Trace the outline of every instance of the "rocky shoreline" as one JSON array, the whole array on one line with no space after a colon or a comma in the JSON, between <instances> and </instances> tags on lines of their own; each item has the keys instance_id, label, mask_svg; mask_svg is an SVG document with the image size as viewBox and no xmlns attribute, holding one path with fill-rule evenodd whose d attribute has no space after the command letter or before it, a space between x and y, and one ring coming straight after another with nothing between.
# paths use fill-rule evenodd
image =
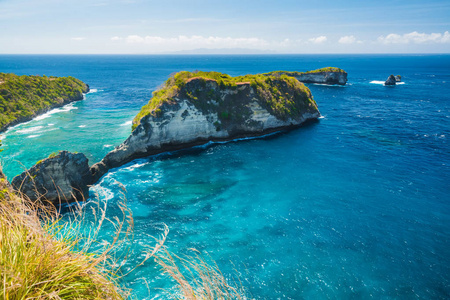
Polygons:
<instances>
[{"instance_id":1,"label":"rocky shoreline","mask_svg":"<svg viewBox=\"0 0 450 300\"><path fill-rule=\"evenodd\" d=\"M110 152L99 162L89 167L87 159L83 154L73 154L66 151L62 151L38 163L29 170L14 178L11 185L34 201L43 197L54 204L79 200L88 196L88 186L95 183L112 168L117 168L133 160L170 151L175 151L214 142L229 141L241 138L257 137L280 131L294 129L320 117L320 113L309 89L294 77L287 74L264 74L233 77L215 72L181 72L168 79L162 89L154 92L152 98L135 118L132 133L123 143ZM327 78L336 78L315 71L313 78L321 78L317 83L330 82Z\"/></svg>"},{"instance_id":2,"label":"rocky shoreline","mask_svg":"<svg viewBox=\"0 0 450 300\"><path fill-rule=\"evenodd\" d=\"M26 122L53 109L61 107L73 102L84 99L84 94L89 93L89 85L73 77L22 76L18 76L13 74L0 73L0 79L2 83L0 87L0 101L3 102L4 109L0 116L0 133L5 131L10 127ZM19 110L13 109L14 105L24 107ZM19 90L24 90L23 93L18 93ZM29 104L32 100L34 105Z\"/></svg>"}]
</instances>

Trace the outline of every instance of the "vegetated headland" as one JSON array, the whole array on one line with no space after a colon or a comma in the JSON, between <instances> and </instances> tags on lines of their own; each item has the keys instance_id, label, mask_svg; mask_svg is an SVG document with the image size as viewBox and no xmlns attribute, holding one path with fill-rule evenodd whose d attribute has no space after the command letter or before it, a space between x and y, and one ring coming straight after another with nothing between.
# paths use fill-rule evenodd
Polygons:
<instances>
[{"instance_id":1,"label":"vegetated headland","mask_svg":"<svg viewBox=\"0 0 450 300\"><path fill-rule=\"evenodd\" d=\"M83 99L83 93L89 92L89 86L78 79L73 77L35 76L29 76L25 75L19 76L14 74L0 73L0 132L13 125L28 121L39 115L44 113L51 109L65 105L71 102Z\"/></svg>"},{"instance_id":2,"label":"vegetated headland","mask_svg":"<svg viewBox=\"0 0 450 300\"><path fill-rule=\"evenodd\" d=\"M347 72L337 68L325 68L307 72L293 72L279 71L262 74L233 77L217 72L179 72L170 77L159 90L154 91L149 103L144 105L133 121L131 134L123 143L107 154L103 160L90 167L84 153L73 154L63 151L51 155L14 179L11 187L0 171L0 206L1 214L0 225L3 231L0 237L1 254L2 278L3 286L0 292L5 298L58 296L62 298L85 297L86 293L93 293L95 299L122 299L126 293L118 287L114 272L99 263L106 254L92 255L86 252L78 252L72 240L59 239L52 231L59 226L54 217L42 219L43 203L49 202L57 207L61 202L79 201L85 196L88 186L100 179L109 169L118 167L137 158L190 147L214 141L228 141L243 137L256 137L282 130L297 128L306 122L320 118L320 113L310 91L299 79L309 82L324 84L346 84ZM0 73L0 131L12 125L27 121L48 110L83 98L83 94L89 91L88 85L72 77L22 76ZM228 285L218 269L208 267L205 261L199 261L192 274L199 274L203 287L193 287L179 274L169 252L165 249L156 259L166 273L170 274L177 282L186 299L199 299L204 296L198 291L218 288L213 295L228 295L226 299L245 299L244 290ZM35 272L22 272L20 267L41 263L48 277L41 277ZM6 264L8 253L20 253L11 264ZM44 249L56 249L61 255L57 260ZM30 255L26 249L26 243L32 243L37 255ZM62 288L68 278L73 286ZM5 232L15 232L7 237ZM161 242L157 247L163 249ZM43 246L38 247L38 240ZM149 257L156 255L154 251ZM77 291L78 284L82 287Z\"/></svg>"}]
</instances>

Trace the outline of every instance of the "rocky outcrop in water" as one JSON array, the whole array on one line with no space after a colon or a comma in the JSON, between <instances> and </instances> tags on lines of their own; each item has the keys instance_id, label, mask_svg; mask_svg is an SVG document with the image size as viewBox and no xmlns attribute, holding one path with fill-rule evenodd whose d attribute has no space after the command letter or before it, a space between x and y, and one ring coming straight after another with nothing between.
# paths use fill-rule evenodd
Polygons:
<instances>
[{"instance_id":1,"label":"rocky outcrop in water","mask_svg":"<svg viewBox=\"0 0 450 300\"><path fill-rule=\"evenodd\" d=\"M385 81L384 85L389 86L396 85L396 81L397 82L395 77L394 75L390 75L386 81Z\"/></svg>"},{"instance_id":2,"label":"rocky outcrop in water","mask_svg":"<svg viewBox=\"0 0 450 300\"><path fill-rule=\"evenodd\" d=\"M84 200L88 198L88 186L92 181L88 160L84 154L80 153L71 153L67 151L62 151L57 154L53 155L39 162L33 167L14 178L11 183L15 190L21 192L31 200L35 201L39 199L48 201L54 204Z\"/></svg>"},{"instance_id":3,"label":"rocky outcrop in water","mask_svg":"<svg viewBox=\"0 0 450 300\"><path fill-rule=\"evenodd\" d=\"M296 127L308 120L317 119L320 114L308 88L294 78L284 75L271 76L265 75L250 75L234 78L224 74L213 72L202 72L196 73L182 72L169 79L161 90L155 92L151 101L141 111L135 119L133 125L134 129L128 139L105 156L103 160L92 167L93 181L97 180L110 169L120 166L134 159L169 151L177 150L198 145L204 144L210 141L224 141L244 137L254 137L284 129Z\"/></svg>"},{"instance_id":4,"label":"rocky outcrop in water","mask_svg":"<svg viewBox=\"0 0 450 300\"><path fill-rule=\"evenodd\" d=\"M306 72L275 71L265 74L270 75L274 75L283 74L294 77L301 82L306 83L310 83L332 85L345 85L347 81L347 72L341 69L332 67L324 68Z\"/></svg>"},{"instance_id":5,"label":"rocky outcrop in water","mask_svg":"<svg viewBox=\"0 0 450 300\"><path fill-rule=\"evenodd\" d=\"M396 75L395 78L396 82L401 82L401 77L402 79L401 75Z\"/></svg>"}]
</instances>

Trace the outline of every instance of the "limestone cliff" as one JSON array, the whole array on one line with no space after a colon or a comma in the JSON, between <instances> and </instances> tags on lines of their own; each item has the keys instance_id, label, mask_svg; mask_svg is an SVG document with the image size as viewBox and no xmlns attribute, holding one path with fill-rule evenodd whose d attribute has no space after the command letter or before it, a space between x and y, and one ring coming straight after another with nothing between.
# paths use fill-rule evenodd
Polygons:
<instances>
[{"instance_id":1,"label":"limestone cliff","mask_svg":"<svg viewBox=\"0 0 450 300\"><path fill-rule=\"evenodd\" d=\"M215 72L180 72L170 78L160 90L154 92L151 101L142 109L133 122L133 131L126 141L107 154L103 160L92 167L93 181L97 180L110 169L126 163L134 159L165 152L203 144L209 141L221 141L244 137L253 137L301 125L305 121L318 118L320 114L308 88L294 78L279 73L275 76L265 75L250 75L234 77Z\"/></svg>"},{"instance_id":2,"label":"limestone cliff","mask_svg":"<svg viewBox=\"0 0 450 300\"><path fill-rule=\"evenodd\" d=\"M270 76L278 75L282 75L282 74L294 77L301 82L306 83L311 83L333 85L345 85L347 81L347 73L343 70L338 68L330 67L326 67L328 68L323 68L311 71L303 72L276 71L265 74Z\"/></svg>"},{"instance_id":3,"label":"limestone cliff","mask_svg":"<svg viewBox=\"0 0 450 300\"><path fill-rule=\"evenodd\" d=\"M92 180L87 158L81 153L74 154L66 151L62 151L57 154L50 155L50 157L39 162L33 167L14 178L11 183L14 189L26 195L30 200L35 201L39 199L46 200L54 204L62 202L72 202L76 200L80 201L88 197L88 185Z\"/></svg>"}]
</instances>

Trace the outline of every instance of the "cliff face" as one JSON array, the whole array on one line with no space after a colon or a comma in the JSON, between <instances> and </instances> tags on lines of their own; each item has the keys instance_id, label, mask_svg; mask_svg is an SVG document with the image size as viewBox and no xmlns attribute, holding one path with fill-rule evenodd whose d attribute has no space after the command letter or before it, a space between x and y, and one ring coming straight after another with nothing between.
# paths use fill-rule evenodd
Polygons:
<instances>
[{"instance_id":1,"label":"cliff face","mask_svg":"<svg viewBox=\"0 0 450 300\"><path fill-rule=\"evenodd\" d=\"M294 78L283 75L277 77L257 75L241 77L236 79L220 73L200 73L194 74L187 72L176 75L167 81L163 89L154 93L153 99L142 110L134 122L134 129L128 139L115 149L106 155L102 161L91 168L93 175L93 181L97 180L111 168L117 167L134 159L168 151L172 151L205 143L209 141L221 141L244 137L257 136L280 130L297 126L310 119L315 119L320 116L317 106L308 89Z\"/></svg>"},{"instance_id":2,"label":"cliff face","mask_svg":"<svg viewBox=\"0 0 450 300\"><path fill-rule=\"evenodd\" d=\"M77 79L72 77L23 76L11 74L0 73L0 132L10 126L30 120L40 114L44 113L50 109L62 106L71 102L83 99L83 93L87 93L89 89L88 85Z\"/></svg>"},{"instance_id":3,"label":"cliff face","mask_svg":"<svg viewBox=\"0 0 450 300\"><path fill-rule=\"evenodd\" d=\"M337 72L317 72L315 73L306 73L295 76L299 81L306 83L328 84L331 85L345 85L347 81L347 73Z\"/></svg>"},{"instance_id":4,"label":"cliff face","mask_svg":"<svg viewBox=\"0 0 450 300\"><path fill-rule=\"evenodd\" d=\"M66 151L61 151L56 155L52 155L48 158L41 161L27 171L17 176L12 180L11 184L15 190L19 191L26 195L30 200L35 201L39 199L44 199L54 204L62 202L72 202L76 200L80 201L88 198L88 185L92 180L87 158L81 153L74 154Z\"/></svg>"},{"instance_id":5,"label":"cliff face","mask_svg":"<svg viewBox=\"0 0 450 300\"><path fill-rule=\"evenodd\" d=\"M276 71L265 74L270 75L282 74L294 77L301 82L306 83L311 83L333 85L345 85L347 81L347 74L344 70L337 68L332 67L324 68L306 72Z\"/></svg>"}]
</instances>

